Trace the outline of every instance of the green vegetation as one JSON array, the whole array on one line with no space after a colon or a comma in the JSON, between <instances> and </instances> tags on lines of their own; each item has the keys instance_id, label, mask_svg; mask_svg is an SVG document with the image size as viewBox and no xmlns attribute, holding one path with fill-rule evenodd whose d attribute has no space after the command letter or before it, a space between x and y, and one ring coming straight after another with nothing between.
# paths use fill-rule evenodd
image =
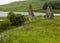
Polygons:
<instances>
[{"instance_id":1,"label":"green vegetation","mask_svg":"<svg viewBox=\"0 0 60 43\"><path fill-rule=\"evenodd\" d=\"M0 21L0 43L60 43L60 16L55 16L54 19L48 19L46 20L41 17L42 16L35 17L35 19L31 21L28 21L28 17L26 16L21 15L19 14L15 15L13 12L9 12L8 16L6 17L0 17L0 19L4 20L2 21ZM27 11L28 11L29 4L32 4L33 9L36 13L36 11L40 12L44 12L47 11L42 9L42 8L47 1L48 3L48 0L30 0L26 1L16 2L9 4L5 5L1 5L0 8L1 11L24 11L22 12ZM56 13L60 13L60 10L53 9L55 10L52 10ZM55 1L57 0L51 0L51 2ZM57 8L60 7L60 5L58 5L59 6L55 8ZM57 5L56 3L52 3L55 5L56 4Z\"/></svg>"},{"instance_id":2,"label":"green vegetation","mask_svg":"<svg viewBox=\"0 0 60 43\"><path fill-rule=\"evenodd\" d=\"M13 12L9 12L8 16L8 20L12 23L10 24L13 25L18 26L24 24L25 20L25 17L23 15L19 14L14 14Z\"/></svg>"},{"instance_id":3,"label":"green vegetation","mask_svg":"<svg viewBox=\"0 0 60 43\"><path fill-rule=\"evenodd\" d=\"M54 2L50 1L52 2L47 2L43 5L43 9L47 10L46 9L49 4L50 4L52 8L52 9L59 10L60 8L60 1L52 1Z\"/></svg>"},{"instance_id":4,"label":"green vegetation","mask_svg":"<svg viewBox=\"0 0 60 43\"><path fill-rule=\"evenodd\" d=\"M25 16L18 14L14 14L13 12L9 12L8 16L6 17L0 17L0 33L6 30L12 29L10 28L13 27L14 27L23 25L25 21L26 21Z\"/></svg>"},{"instance_id":5,"label":"green vegetation","mask_svg":"<svg viewBox=\"0 0 60 43\"><path fill-rule=\"evenodd\" d=\"M0 11L17 11L24 12L28 11L29 4L32 4L33 10L36 12L45 12L45 10L43 10L43 6L46 2L50 2L47 0L26 0L28 1L23 1L15 2L8 4L4 5L0 5ZM58 3L56 5L60 3L60 1L58 0L51 0L49 1L56 3L53 1L57 1ZM59 12L60 14L60 11L58 9L57 11L55 10L53 11L58 13ZM59 4L58 6L60 6Z\"/></svg>"},{"instance_id":6,"label":"green vegetation","mask_svg":"<svg viewBox=\"0 0 60 43\"><path fill-rule=\"evenodd\" d=\"M4 20L0 22L0 33L4 31L5 30L9 29L10 25L11 27L11 22L10 24L9 20Z\"/></svg>"},{"instance_id":7,"label":"green vegetation","mask_svg":"<svg viewBox=\"0 0 60 43\"><path fill-rule=\"evenodd\" d=\"M13 29L8 30L1 33L0 36L1 36L0 39L0 43L60 43L60 17L55 17L55 19L51 20L43 20L42 17L38 16L40 17L38 17L34 20L31 22L27 21L29 22L26 22L26 24L20 27L20 26Z\"/></svg>"}]
</instances>

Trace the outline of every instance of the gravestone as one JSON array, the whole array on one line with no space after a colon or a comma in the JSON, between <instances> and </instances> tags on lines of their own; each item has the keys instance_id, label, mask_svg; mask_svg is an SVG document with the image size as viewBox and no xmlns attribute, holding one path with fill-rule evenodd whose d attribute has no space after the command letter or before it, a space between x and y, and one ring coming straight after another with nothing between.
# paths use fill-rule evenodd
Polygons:
<instances>
[{"instance_id":1,"label":"gravestone","mask_svg":"<svg viewBox=\"0 0 60 43\"><path fill-rule=\"evenodd\" d=\"M32 7L32 5L29 5L29 13L28 18L29 16L29 21L33 20L34 19L34 15Z\"/></svg>"},{"instance_id":2,"label":"gravestone","mask_svg":"<svg viewBox=\"0 0 60 43\"><path fill-rule=\"evenodd\" d=\"M53 14L52 7L49 5L48 5L46 13L44 16L44 19L53 19L54 15Z\"/></svg>"}]
</instances>

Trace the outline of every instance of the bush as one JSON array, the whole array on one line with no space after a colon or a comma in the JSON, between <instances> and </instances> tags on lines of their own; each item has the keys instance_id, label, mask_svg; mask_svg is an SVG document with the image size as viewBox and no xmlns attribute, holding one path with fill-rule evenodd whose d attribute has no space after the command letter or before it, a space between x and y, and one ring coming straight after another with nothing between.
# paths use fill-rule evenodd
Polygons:
<instances>
[{"instance_id":1,"label":"bush","mask_svg":"<svg viewBox=\"0 0 60 43\"><path fill-rule=\"evenodd\" d=\"M49 2L46 2L43 6L44 11L50 3L50 5L51 5L53 9L60 9L60 1L53 1Z\"/></svg>"},{"instance_id":2,"label":"bush","mask_svg":"<svg viewBox=\"0 0 60 43\"><path fill-rule=\"evenodd\" d=\"M43 6L43 9L46 10L48 5L46 2Z\"/></svg>"},{"instance_id":3,"label":"bush","mask_svg":"<svg viewBox=\"0 0 60 43\"><path fill-rule=\"evenodd\" d=\"M15 14L11 12L8 14L9 21L10 19L11 25L13 25L18 26L23 24L25 21L25 17L23 15L19 14Z\"/></svg>"},{"instance_id":4,"label":"bush","mask_svg":"<svg viewBox=\"0 0 60 43\"><path fill-rule=\"evenodd\" d=\"M5 21L0 22L0 32L5 30L9 29L10 23L8 20L3 20Z\"/></svg>"}]
</instances>

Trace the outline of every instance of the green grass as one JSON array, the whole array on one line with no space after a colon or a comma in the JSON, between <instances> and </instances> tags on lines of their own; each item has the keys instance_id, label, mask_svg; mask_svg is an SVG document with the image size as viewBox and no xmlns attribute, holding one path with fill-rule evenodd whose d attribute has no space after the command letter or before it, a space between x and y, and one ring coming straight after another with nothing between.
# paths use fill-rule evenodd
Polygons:
<instances>
[{"instance_id":1,"label":"green grass","mask_svg":"<svg viewBox=\"0 0 60 43\"><path fill-rule=\"evenodd\" d=\"M0 19L7 19L7 17L0 17Z\"/></svg>"},{"instance_id":2,"label":"green grass","mask_svg":"<svg viewBox=\"0 0 60 43\"><path fill-rule=\"evenodd\" d=\"M37 17L36 19L31 22L27 21L29 22L26 22L26 24L20 27L17 27L13 29L7 30L1 33L0 36L1 36L0 39L0 43L60 43L60 17L56 17L52 20L43 20L42 17Z\"/></svg>"}]
</instances>

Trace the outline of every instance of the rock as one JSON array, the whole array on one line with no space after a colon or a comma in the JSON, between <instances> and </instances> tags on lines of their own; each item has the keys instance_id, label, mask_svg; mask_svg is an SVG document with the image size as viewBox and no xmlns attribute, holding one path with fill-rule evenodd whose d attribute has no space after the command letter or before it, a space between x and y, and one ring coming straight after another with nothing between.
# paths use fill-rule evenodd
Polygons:
<instances>
[{"instance_id":1,"label":"rock","mask_svg":"<svg viewBox=\"0 0 60 43\"><path fill-rule=\"evenodd\" d=\"M29 13L28 18L29 16L29 21L33 20L34 18L34 14L32 9L32 5L29 5Z\"/></svg>"},{"instance_id":2,"label":"rock","mask_svg":"<svg viewBox=\"0 0 60 43\"><path fill-rule=\"evenodd\" d=\"M53 19L54 15L53 14L52 7L49 5L48 5L46 13L46 15L44 15L44 18L47 19Z\"/></svg>"}]
</instances>

